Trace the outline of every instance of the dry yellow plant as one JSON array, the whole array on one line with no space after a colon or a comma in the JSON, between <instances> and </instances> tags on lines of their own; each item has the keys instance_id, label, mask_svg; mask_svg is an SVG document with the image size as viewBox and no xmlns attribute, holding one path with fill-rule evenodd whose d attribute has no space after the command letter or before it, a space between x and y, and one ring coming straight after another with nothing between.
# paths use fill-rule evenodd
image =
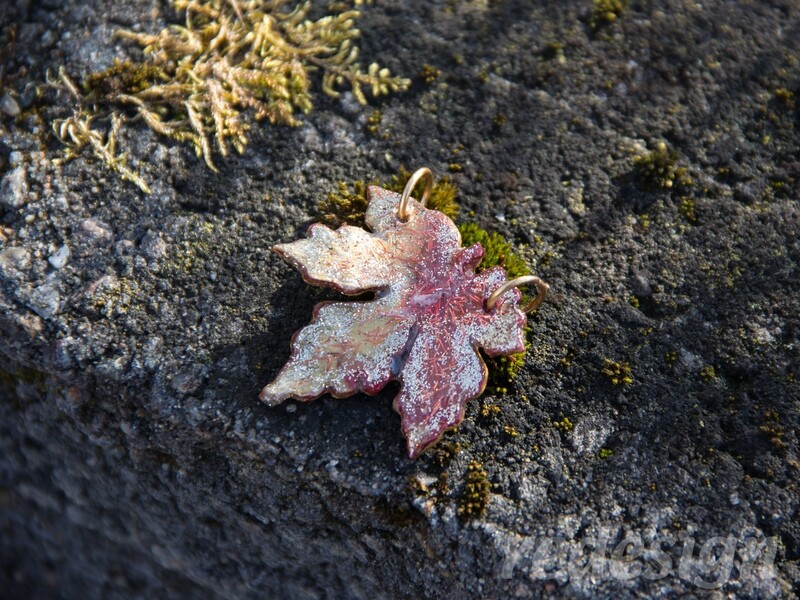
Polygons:
<instances>
[{"instance_id":1,"label":"dry yellow plant","mask_svg":"<svg viewBox=\"0 0 800 600\"><path fill-rule=\"evenodd\" d=\"M359 49L355 42L360 33L355 23L361 12L349 5L332 14L312 18L312 3L293 0L171 0L172 7L183 17L183 24L170 26L155 34L120 31L118 35L141 46L144 52L144 61L120 61L104 71L89 75L83 82L81 106L91 106L95 112L120 110L131 106L145 123L157 133L178 141L190 143L211 169L217 171L213 158L214 150L227 157L231 148L242 154L248 141L247 134L252 119L277 124L298 125L297 112L307 113L312 109L311 74L320 71L322 92L335 97L343 87L349 87L360 104L367 103L367 93L376 96L407 89L410 82L373 62L363 69L359 59Z\"/></svg>"}]
</instances>

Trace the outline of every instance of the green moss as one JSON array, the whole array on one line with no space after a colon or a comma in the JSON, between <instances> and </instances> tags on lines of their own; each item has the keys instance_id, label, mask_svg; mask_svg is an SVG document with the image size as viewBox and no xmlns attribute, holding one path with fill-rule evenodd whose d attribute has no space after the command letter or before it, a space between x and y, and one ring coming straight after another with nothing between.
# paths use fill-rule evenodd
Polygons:
<instances>
[{"instance_id":1,"label":"green moss","mask_svg":"<svg viewBox=\"0 0 800 600\"><path fill-rule=\"evenodd\" d=\"M639 308L640 304L640 303L638 299L635 295L631 295L629 298L629 304L635 308Z\"/></svg>"},{"instance_id":2,"label":"green moss","mask_svg":"<svg viewBox=\"0 0 800 600\"><path fill-rule=\"evenodd\" d=\"M457 163L450 163L448 166L448 170L451 172L455 173L464 171L463 170L463 166L461 164Z\"/></svg>"},{"instance_id":3,"label":"green moss","mask_svg":"<svg viewBox=\"0 0 800 600\"><path fill-rule=\"evenodd\" d=\"M441 70L429 64L423 64L419 72L419 76L425 83L429 85L434 83L441 75Z\"/></svg>"},{"instance_id":4,"label":"green moss","mask_svg":"<svg viewBox=\"0 0 800 600\"><path fill-rule=\"evenodd\" d=\"M91 73L85 78L82 84L82 88L88 99L92 101L103 101L114 98L121 94L137 94L153 86L170 81L171 77L164 69L154 64L134 62L130 60L115 60L112 66L104 70Z\"/></svg>"},{"instance_id":5,"label":"green moss","mask_svg":"<svg viewBox=\"0 0 800 600\"><path fill-rule=\"evenodd\" d=\"M112 112L110 120L112 124L106 129L100 128L95 125L95 117L82 109L79 109L69 117L54 121L52 125L53 132L65 148L63 157L53 162L63 162L79 156L85 149L89 149L95 158L99 159L111 170L119 174L121 178L134 184L143 192L149 194L150 188L142 176L128 166L127 152L119 152L117 147L118 133L124 122L124 117ZM73 84L62 71L61 76L64 83L75 88Z\"/></svg>"},{"instance_id":6,"label":"green moss","mask_svg":"<svg viewBox=\"0 0 800 600\"><path fill-rule=\"evenodd\" d=\"M481 416L486 418L487 417L499 415L503 411L499 405L491 403L484 403L481 409Z\"/></svg>"},{"instance_id":7,"label":"green moss","mask_svg":"<svg viewBox=\"0 0 800 600\"><path fill-rule=\"evenodd\" d=\"M669 190L675 187L689 187L692 183L686 168L678 166L679 154L673 150L669 150L665 143L660 142L655 150L634 158L635 171L637 180L642 188L651 191Z\"/></svg>"},{"instance_id":8,"label":"green moss","mask_svg":"<svg viewBox=\"0 0 800 600\"><path fill-rule=\"evenodd\" d=\"M426 205L428 208L440 211L454 221L457 219L460 208L456 200L458 189L449 177L443 177L435 180ZM412 173L403 167L401 167L397 175L392 176L390 180L382 185L385 189L401 193Z\"/></svg>"},{"instance_id":9,"label":"green moss","mask_svg":"<svg viewBox=\"0 0 800 600\"><path fill-rule=\"evenodd\" d=\"M612 450L608 448L603 448L599 451L598 456L599 458L604 460L610 458L613 454L613 450Z\"/></svg>"},{"instance_id":10,"label":"green moss","mask_svg":"<svg viewBox=\"0 0 800 600\"><path fill-rule=\"evenodd\" d=\"M707 365L702 368L700 372L700 376L703 380L708 381L713 380L716 376L714 367L710 365Z\"/></svg>"},{"instance_id":11,"label":"green moss","mask_svg":"<svg viewBox=\"0 0 800 600\"><path fill-rule=\"evenodd\" d=\"M459 443L446 440L440 440L431 450L429 454L433 456L433 460L439 467L443 469L447 468L455 457L461 452L462 448Z\"/></svg>"},{"instance_id":12,"label":"green moss","mask_svg":"<svg viewBox=\"0 0 800 600\"><path fill-rule=\"evenodd\" d=\"M458 502L457 513L462 520L469 520L481 517L484 514L490 498L491 484L488 479L488 475L480 462L474 460L469 463L467 470L463 493Z\"/></svg>"},{"instance_id":13,"label":"green moss","mask_svg":"<svg viewBox=\"0 0 800 600\"><path fill-rule=\"evenodd\" d=\"M524 365L525 361L525 357L529 346L527 339L527 332L531 329L525 326L525 351L506 356L486 357L486 361L489 367L489 383L493 387L493 391L500 394L504 394L508 392L508 386L516 377Z\"/></svg>"},{"instance_id":14,"label":"green moss","mask_svg":"<svg viewBox=\"0 0 800 600\"><path fill-rule=\"evenodd\" d=\"M553 427L557 430L563 432L571 432L574 428L574 424L567 416L563 416L560 420L553 422Z\"/></svg>"},{"instance_id":15,"label":"green moss","mask_svg":"<svg viewBox=\"0 0 800 600\"><path fill-rule=\"evenodd\" d=\"M512 245L502 236L495 232L488 232L475 223L465 223L459 225L463 246L467 247L479 242L484 250L485 254L477 270L481 271L496 266L502 266L510 279L525 275L529 275L531 271L524 259L514 252Z\"/></svg>"},{"instance_id":16,"label":"green moss","mask_svg":"<svg viewBox=\"0 0 800 600\"><path fill-rule=\"evenodd\" d=\"M380 126L382 122L383 115L381 111L376 109L377 110L372 111L368 118L366 127L368 132L373 136L377 136L380 130Z\"/></svg>"},{"instance_id":17,"label":"green moss","mask_svg":"<svg viewBox=\"0 0 800 600\"><path fill-rule=\"evenodd\" d=\"M352 189L343 181L338 182L337 191L329 193L325 199L319 202L317 209L320 214L320 221L334 228L346 224L363 227L365 215L368 203L366 195L367 187L375 182L365 182L357 179L352 185Z\"/></svg>"},{"instance_id":18,"label":"green moss","mask_svg":"<svg viewBox=\"0 0 800 600\"><path fill-rule=\"evenodd\" d=\"M765 202L769 202L778 199L791 199L793 196L797 181L797 177L789 177L785 178L774 178L770 180L769 185L762 197Z\"/></svg>"},{"instance_id":19,"label":"green moss","mask_svg":"<svg viewBox=\"0 0 800 600\"><path fill-rule=\"evenodd\" d=\"M505 427L504 425L504 433L509 436L509 437L514 438L518 437L520 435L518 431L514 427L510 425L506 425Z\"/></svg>"},{"instance_id":20,"label":"green moss","mask_svg":"<svg viewBox=\"0 0 800 600\"><path fill-rule=\"evenodd\" d=\"M682 197L680 207L680 212L687 221L691 223L697 223L697 217L695 212L696 204L694 199L690 197Z\"/></svg>"},{"instance_id":21,"label":"green moss","mask_svg":"<svg viewBox=\"0 0 800 600\"><path fill-rule=\"evenodd\" d=\"M589 19L589 23L592 29L596 30L603 26L614 22L622 15L628 4L628 0L594 0L592 13Z\"/></svg>"},{"instance_id":22,"label":"green moss","mask_svg":"<svg viewBox=\"0 0 800 600\"><path fill-rule=\"evenodd\" d=\"M794 110L796 103L796 97L795 93L788 89L783 88L779 88L774 91L775 98L790 110Z\"/></svg>"},{"instance_id":23,"label":"green moss","mask_svg":"<svg viewBox=\"0 0 800 600\"><path fill-rule=\"evenodd\" d=\"M506 124L507 120L507 116L502 112L498 112L493 119L493 124L498 128L502 128Z\"/></svg>"},{"instance_id":24,"label":"green moss","mask_svg":"<svg viewBox=\"0 0 800 600\"><path fill-rule=\"evenodd\" d=\"M621 362L614 361L608 358L604 358L604 366L601 372L608 377L612 384L616 386L627 385L633 383L631 367L628 362Z\"/></svg>"},{"instance_id":25,"label":"green moss","mask_svg":"<svg viewBox=\"0 0 800 600\"><path fill-rule=\"evenodd\" d=\"M762 417L763 421L759 428L768 438L772 445L779 449L783 449L787 446L784 439L785 431L778 412L772 409L765 411Z\"/></svg>"}]
</instances>

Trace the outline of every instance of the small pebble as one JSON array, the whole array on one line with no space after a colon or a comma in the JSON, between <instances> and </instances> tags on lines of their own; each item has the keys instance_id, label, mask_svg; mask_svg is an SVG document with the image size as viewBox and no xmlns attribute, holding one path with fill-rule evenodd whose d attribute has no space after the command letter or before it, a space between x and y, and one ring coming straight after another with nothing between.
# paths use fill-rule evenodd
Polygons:
<instances>
[{"instance_id":1,"label":"small pebble","mask_svg":"<svg viewBox=\"0 0 800 600\"><path fill-rule=\"evenodd\" d=\"M24 156L23 152L17 151L11 151L8 158L9 164L12 168L16 168L18 166L23 162Z\"/></svg>"},{"instance_id":2,"label":"small pebble","mask_svg":"<svg viewBox=\"0 0 800 600\"><path fill-rule=\"evenodd\" d=\"M49 284L45 284L34 289L27 304L34 312L44 319L51 319L59 312L61 299L58 290Z\"/></svg>"},{"instance_id":3,"label":"small pebble","mask_svg":"<svg viewBox=\"0 0 800 600\"><path fill-rule=\"evenodd\" d=\"M89 240L96 242L113 241L113 233L111 227L107 224L101 221L91 218L83 220L80 225L81 229Z\"/></svg>"},{"instance_id":4,"label":"small pebble","mask_svg":"<svg viewBox=\"0 0 800 600\"><path fill-rule=\"evenodd\" d=\"M43 34L40 39L40 43L42 47L47 48L54 44L56 40L56 35L52 30L48 29Z\"/></svg>"},{"instance_id":5,"label":"small pebble","mask_svg":"<svg viewBox=\"0 0 800 600\"><path fill-rule=\"evenodd\" d=\"M30 266L30 253L27 249L19 247L9 247L0 252L0 270L6 270L10 268L18 270L23 270Z\"/></svg>"},{"instance_id":6,"label":"small pebble","mask_svg":"<svg viewBox=\"0 0 800 600\"><path fill-rule=\"evenodd\" d=\"M7 93L0 97L0 110L6 115L10 117L17 117L21 114L21 110L19 104L13 97Z\"/></svg>"},{"instance_id":7,"label":"small pebble","mask_svg":"<svg viewBox=\"0 0 800 600\"><path fill-rule=\"evenodd\" d=\"M24 205L27 201L28 188L27 173L24 167L20 165L15 168L4 176L0 185L0 204L8 208L15 209Z\"/></svg>"},{"instance_id":8,"label":"small pebble","mask_svg":"<svg viewBox=\"0 0 800 600\"><path fill-rule=\"evenodd\" d=\"M70 256L70 250L68 245L64 244L51 255L48 259L49 263L56 269L60 269L64 267L69 260Z\"/></svg>"},{"instance_id":9,"label":"small pebble","mask_svg":"<svg viewBox=\"0 0 800 600\"><path fill-rule=\"evenodd\" d=\"M149 230L144 236L140 244L140 250L147 259L152 261L161 259L166 255L167 249L167 244L158 233Z\"/></svg>"}]
</instances>

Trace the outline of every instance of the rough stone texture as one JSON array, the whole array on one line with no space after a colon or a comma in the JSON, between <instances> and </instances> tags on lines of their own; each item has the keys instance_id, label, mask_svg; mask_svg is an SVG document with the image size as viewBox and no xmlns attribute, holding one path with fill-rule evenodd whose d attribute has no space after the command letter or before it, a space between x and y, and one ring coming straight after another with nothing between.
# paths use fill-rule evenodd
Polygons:
<instances>
[{"instance_id":1,"label":"rough stone texture","mask_svg":"<svg viewBox=\"0 0 800 600\"><path fill-rule=\"evenodd\" d=\"M211 173L187 149L167 144L137 124L124 140L154 193L143 195L87 157L58 165L59 148L47 134L54 107L38 106L29 86L63 63L78 77L130 52L112 36L121 25L155 32L170 17L162 2L18 2L2 6L4 82L23 112L0 117L0 364L0 591L11 598L222 597L541 597L646 597L703 592L702 581L719 582L722 595L797 597L800 592L800 519L798 514L800 382L800 137L797 132L800 79L800 3L787 0L632 3L618 19L592 32L589 0L542 3L519 0L409 3L382 1L364 9L362 52L399 73L414 75L427 62L443 72L431 85L417 77L410 91L384 100L378 136L365 129L371 108L321 97L301 127L255 129L246 155L219 161L222 174ZM406 460L390 388L377 395L268 408L257 401L258 392L286 360L292 332L307 322L319 295L268 249L299 237L315 216L315 204L341 180L370 179L425 165L442 175L454 163L463 215L551 257L536 267L555 293L530 320L532 345L522 374L506 393L471 402L462 427L416 461ZM632 159L663 141L678 152L694 183L683 189L645 191ZM459 518L467 464L480 462L491 484L487 511L474 519ZM608 560L619 541L639 535L651 552L626 564ZM775 540L776 557L748 568L746 540ZM630 364L633 383L616 387L604 373L605 359ZM67 245L70 260L56 270L47 259ZM626 580L621 567L646 570Z\"/></svg>"}]
</instances>

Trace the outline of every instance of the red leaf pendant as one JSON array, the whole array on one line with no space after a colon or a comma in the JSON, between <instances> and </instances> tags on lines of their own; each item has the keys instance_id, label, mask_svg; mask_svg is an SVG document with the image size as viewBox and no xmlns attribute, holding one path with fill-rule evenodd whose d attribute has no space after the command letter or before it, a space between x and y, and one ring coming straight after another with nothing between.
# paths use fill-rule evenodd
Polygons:
<instances>
[{"instance_id":1,"label":"red leaf pendant","mask_svg":"<svg viewBox=\"0 0 800 600\"><path fill-rule=\"evenodd\" d=\"M274 246L274 250L299 269L307 283L330 287L350 296L373 290L376 298L365 302L322 302L315 307L313 321L294 335L290 359L273 382L261 390L260 399L273 406L290 397L307 402L327 393L340 398L360 392L375 394L391 380L399 380L402 386L393 406L400 415L410 458L415 458L447 430L463 421L466 402L482 394L487 382L487 369L477 350L481 347L490 357L524 351L523 328L527 316L518 306L520 293L513 285L532 282L537 284L536 306L542 301L548 287L536 277L507 283L505 271L499 266L474 274L484 252L480 244L461 249L461 237L454 223L441 212L424 208L431 181L430 171L422 169L413 175L402 195L373 186L368 189L367 225L372 231L345 225L334 231L321 224L311 225L307 239ZM409 195L420 177L426 177L428 186L420 204Z\"/></svg>"}]
</instances>

